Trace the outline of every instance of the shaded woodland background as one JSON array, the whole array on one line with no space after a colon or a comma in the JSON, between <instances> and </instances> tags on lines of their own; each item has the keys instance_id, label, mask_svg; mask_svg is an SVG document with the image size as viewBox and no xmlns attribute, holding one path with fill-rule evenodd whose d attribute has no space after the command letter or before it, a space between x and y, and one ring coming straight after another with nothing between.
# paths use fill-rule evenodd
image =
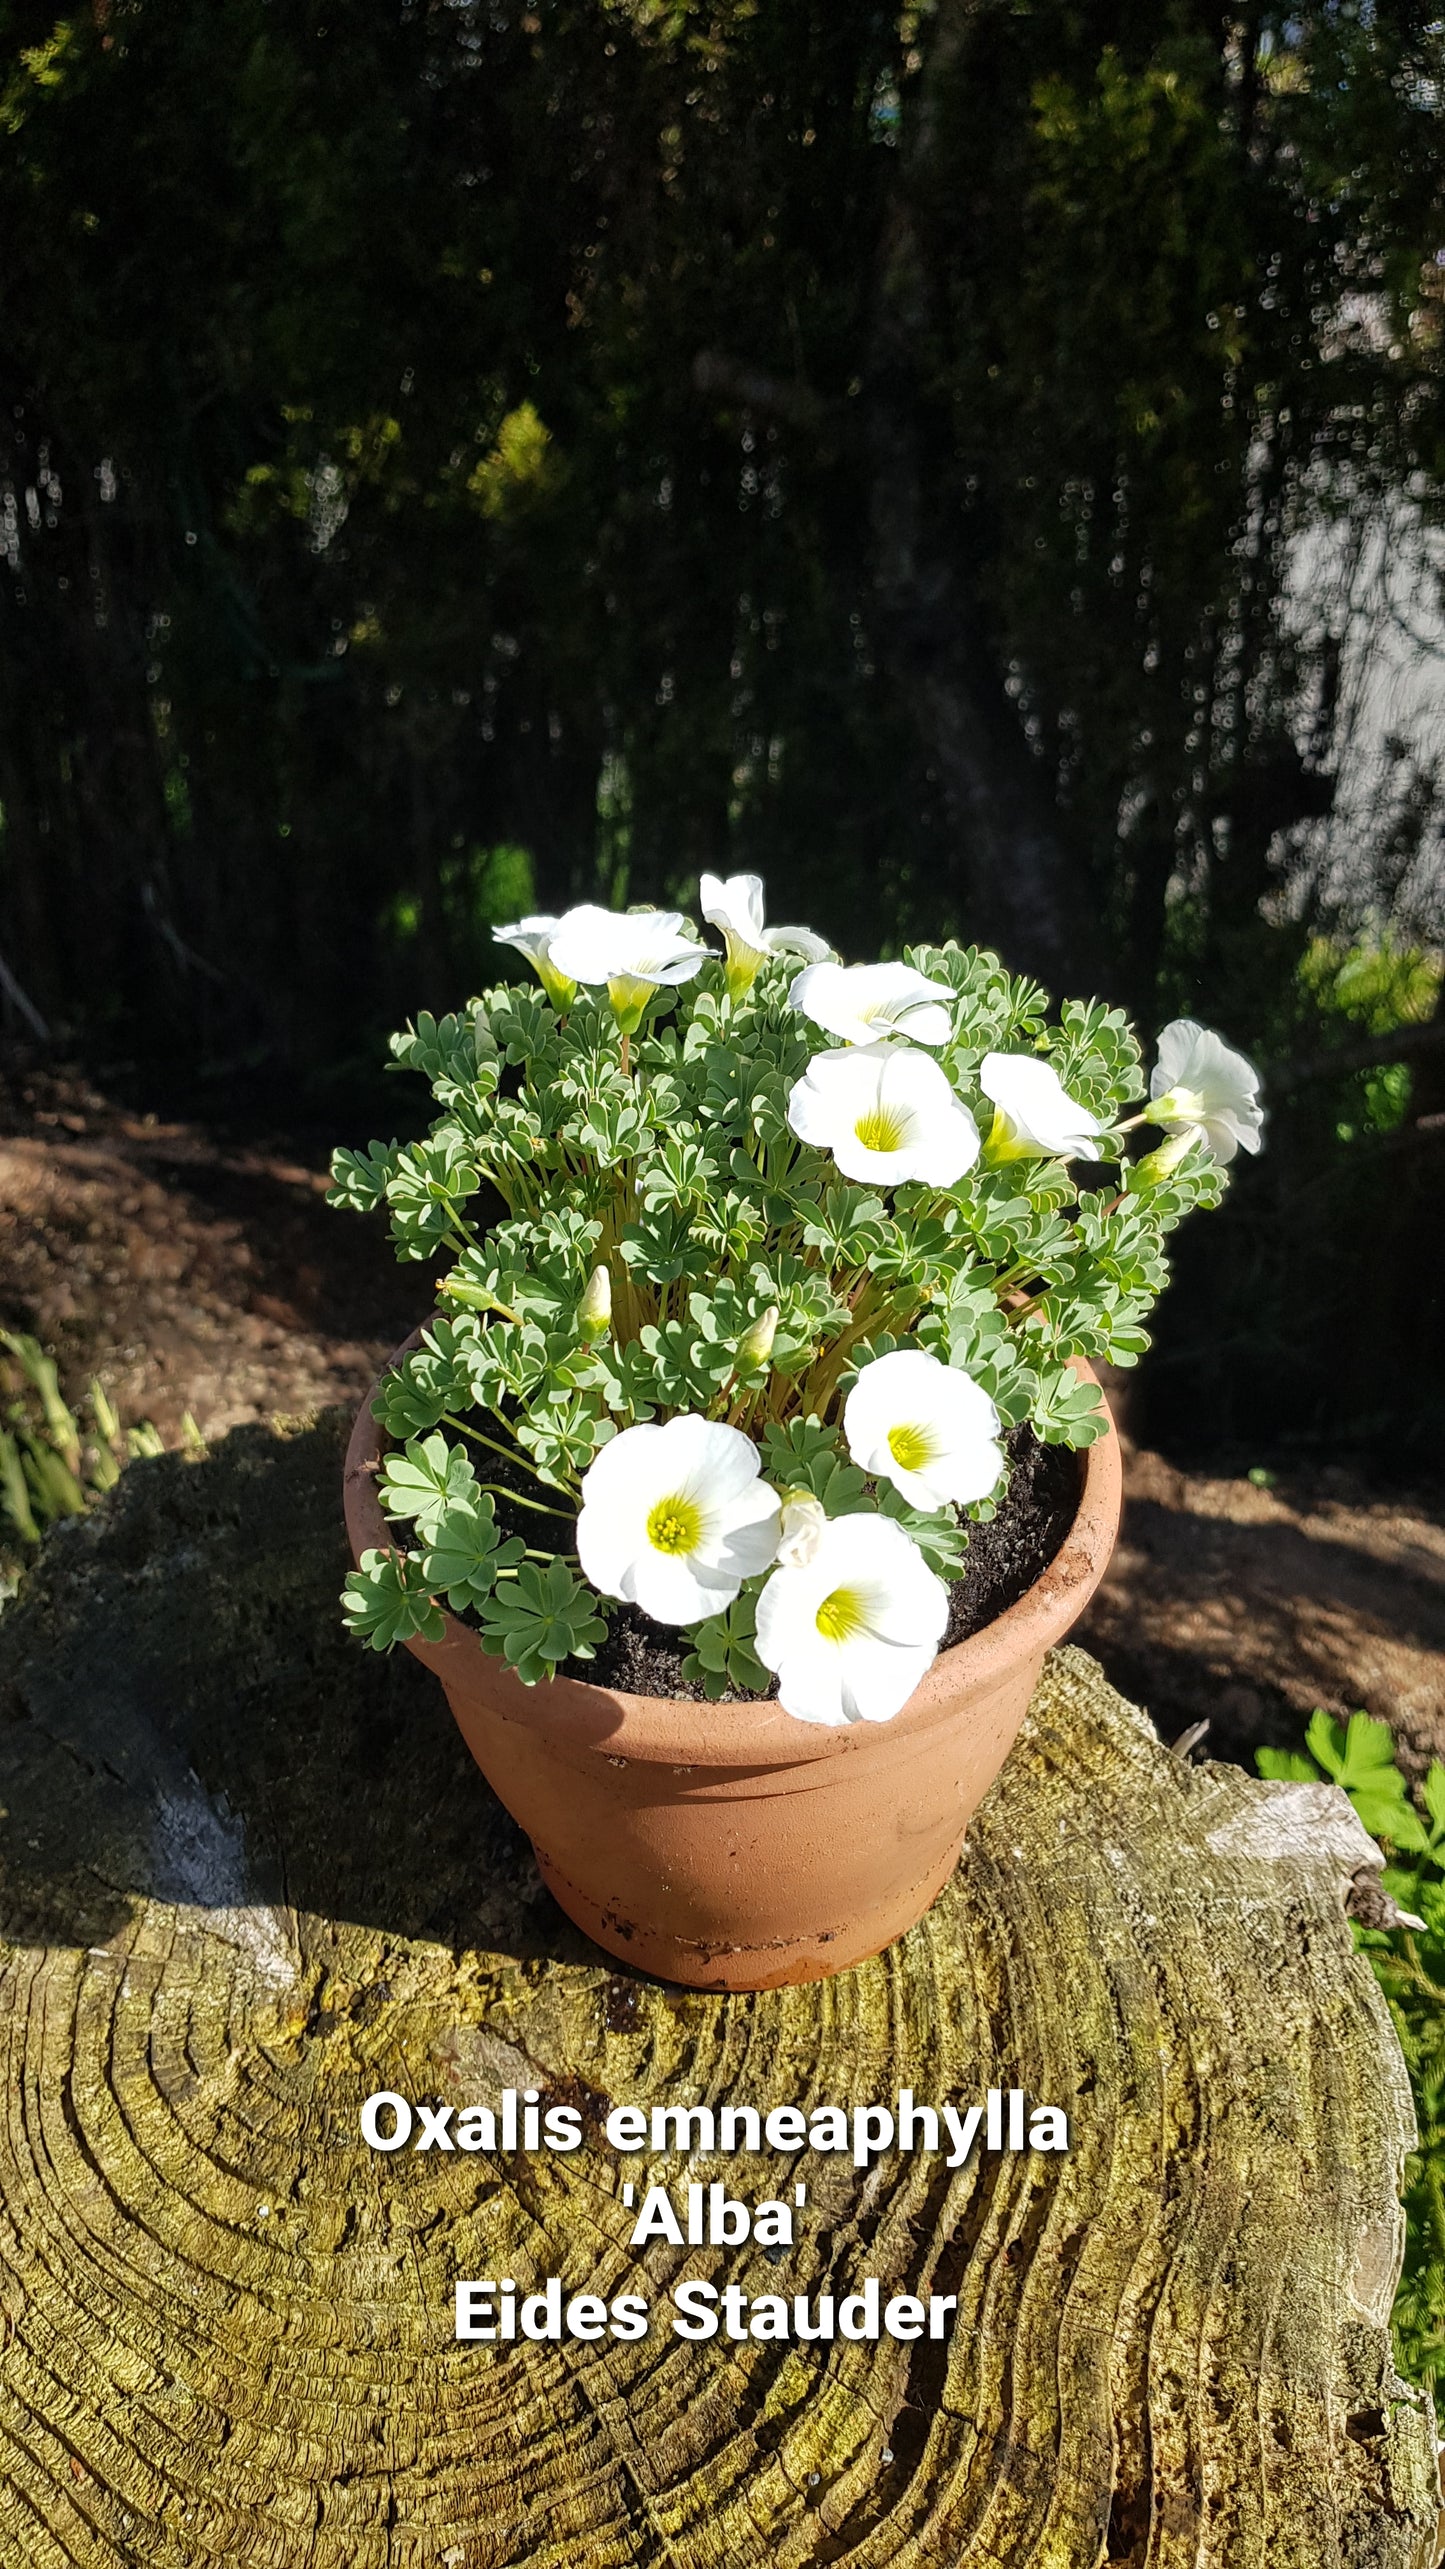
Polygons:
<instances>
[{"instance_id":1,"label":"shaded woodland background","mask_svg":"<svg viewBox=\"0 0 1445 2569\"><path fill-rule=\"evenodd\" d=\"M1217 1025L1266 1069L1269 1149L1184 1248L1142 1387L1146 1431L1186 1449L1268 1436L1432 1470L1445 1432L1445 1100L1441 466L1445 451L1445 29L1425 0L1223 10L1196 0L942 0L904 12L849 0L308 0L95 0L71 19L0 5L0 1033L140 1101L355 1138L412 1110L372 1078L386 1026L495 976L491 921L579 897L690 901L700 867L760 869L775 917L808 919L854 956L945 933L992 943L1059 992L1106 990L1152 1027L1184 1010Z\"/></svg>"}]
</instances>

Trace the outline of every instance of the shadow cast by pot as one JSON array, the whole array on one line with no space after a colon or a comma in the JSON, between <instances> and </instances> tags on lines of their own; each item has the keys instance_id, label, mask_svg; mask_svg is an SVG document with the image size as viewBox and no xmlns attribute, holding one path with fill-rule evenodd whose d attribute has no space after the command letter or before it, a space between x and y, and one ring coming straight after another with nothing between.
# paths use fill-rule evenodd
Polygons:
<instances>
[{"instance_id":1,"label":"shadow cast by pot","mask_svg":"<svg viewBox=\"0 0 1445 2569\"><path fill-rule=\"evenodd\" d=\"M242 1428L200 1464L169 1457L133 1466L102 1510L55 1533L0 1623L0 1925L15 1942L98 1943L122 1925L136 1896L223 1910L282 1904L300 1913L528 1959L598 1959L539 1884L527 1843L470 1760L432 1680L402 1652L383 1658L345 1636L337 1602L348 1564L339 1518L344 1419L329 1416L298 1437Z\"/></svg>"}]
</instances>

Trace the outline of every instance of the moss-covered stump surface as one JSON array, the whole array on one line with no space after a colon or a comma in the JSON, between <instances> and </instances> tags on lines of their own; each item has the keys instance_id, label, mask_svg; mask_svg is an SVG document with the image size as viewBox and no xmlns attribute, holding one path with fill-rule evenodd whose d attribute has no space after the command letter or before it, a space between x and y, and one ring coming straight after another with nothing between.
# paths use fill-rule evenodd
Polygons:
<instances>
[{"instance_id":1,"label":"moss-covered stump surface","mask_svg":"<svg viewBox=\"0 0 1445 2569\"><path fill-rule=\"evenodd\" d=\"M1433 2423L1392 2374L1386 2329L1399 2243L1395 2185L1412 2118L1399 2054L1340 1905L1367 1845L1340 1796L1178 1763L1080 1652L1059 1653L954 1883L924 1925L886 1956L826 1985L729 2000L654 1986L609 1965L554 1911L423 1671L356 1651L337 1634L340 1427L283 1441L244 1430L206 1463L136 1466L104 1518L65 1530L0 1625L0 1786L5 1928L0 2557L5 2569L132 2563L379 2569L929 2563L1073 2569L1097 2563L1424 2569L1436 2524ZM645 2171L590 2136L573 2157L371 2156L357 2125L370 2090L477 2103L526 2084L575 2101L790 2102L976 2098L992 2083L1068 2107L1068 2156L884 2157L867 2179L830 2157L651 2168L652 2175L722 2176L750 2198L810 2185L794 2251L630 2248L620 2185ZM871 2271L886 2287L958 2295L950 2343L689 2344L671 2334L670 2285L689 2272L758 2292L844 2292ZM454 2278L504 2274L646 2293L656 2314L642 2342L471 2348L452 2338Z\"/></svg>"}]
</instances>

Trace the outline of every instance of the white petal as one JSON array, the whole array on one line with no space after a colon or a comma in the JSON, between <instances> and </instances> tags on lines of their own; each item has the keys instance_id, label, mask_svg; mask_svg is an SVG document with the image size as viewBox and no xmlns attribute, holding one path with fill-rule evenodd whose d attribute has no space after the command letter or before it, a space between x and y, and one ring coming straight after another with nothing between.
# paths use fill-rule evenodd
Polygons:
<instances>
[{"instance_id":1,"label":"white petal","mask_svg":"<svg viewBox=\"0 0 1445 2569\"><path fill-rule=\"evenodd\" d=\"M678 986L694 978L708 959L707 949L689 944L684 951L654 957L637 966L633 977L649 984L660 986Z\"/></svg>"},{"instance_id":2,"label":"white petal","mask_svg":"<svg viewBox=\"0 0 1445 2569\"><path fill-rule=\"evenodd\" d=\"M756 1481L762 1465L757 1446L741 1430L689 1413L672 1418L657 1430L659 1465L667 1489L680 1491L716 1507L737 1497Z\"/></svg>"},{"instance_id":3,"label":"white petal","mask_svg":"<svg viewBox=\"0 0 1445 2569\"><path fill-rule=\"evenodd\" d=\"M1201 1131L1214 1157L1227 1165L1240 1147L1255 1153L1260 1147L1264 1114L1258 1100L1259 1075L1253 1064L1209 1030L1186 1018L1164 1027L1159 1038L1159 1056L1149 1084L1155 1119L1166 1131L1192 1128Z\"/></svg>"},{"instance_id":4,"label":"white petal","mask_svg":"<svg viewBox=\"0 0 1445 2569\"><path fill-rule=\"evenodd\" d=\"M1002 1111L1020 1138L1051 1154L1096 1158L1100 1155L1092 1138L1103 1129L1099 1118L1065 1091L1055 1069L1037 1056L991 1052L984 1057L977 1074L983 1091Z\"/></svg>"},{"instance_id":5,"label":"white petal","mask_svg":"<svg viewBox=\"0 0 1445 2569\"><path fill-rule=\"evenodd\" d=\"M1246 1057L1229 1047L1218 1035L1190 1020L1181 1020L1164 1027L1159 1038L1159 1057L1150 1080L1150 1099L1158 1099L1176 1088L1196 1093L1207 1107L1229 1107L1253 1103L1260 1085L1259 1073Z\"/></svg>"},{"instance_id":6,"label":"white petal","mask_svg":"<svg viewBox=\"0 0 1445 2569\"><path fill-rule=\"evenodd\" d=\"M706 948L680 933L685 923L679 912L613 913L592 904L581 904L564 915L552 939L552 966L567 978L591 985L630 978L651 986L691 978L706 959Z\"/></svg>"},{"instance_id":7,"label":"white petal","mask_svg":"<svg viewBox=\"0 0 1445 2569\"><path fill-rule=\"evenodd\" d=\"M919 1174L917 1153L912 1147L890 1151L876 1151L861 1140L854 1129L846 1128L832 1143L833 1157L840 1172L846 1177L886 1189L913 1181Z\"/></svg>"},{"instance_id":8,"label":"white petal","mask_svg":"<svg viewBox=\"0 0 1445 2569\"><path fill-rule=\"evenodd\" d=\"M848 967L829 961L810 965L790 985L790 1004L829 1031L854 1044L868 1044L898 1028L909 1011L926 1028L919 1039L930 1043L947 1041L952 1022L950 1007L937 1004L952 1001L947 985L934 984L913 968L898 962Z\"/></svg>"},{"instance_id":9,"label":"white petal","mask_svg":"<svg viewBox=\"0 0 1445 2569\"><path fill-rule=\"evenodd\" d=\"M584 1475L577 1541L583 1572L602 1593L636 1603L657 1621L684 1625L707 1617L734 1602L744 1578L764 1570L775 1556L781 1508L776 1493L761 1480L758 1448L736 1428L684 1414L660 1425L650 1423L627 1429L604 1446ZM682 1497L699 1512L698 1538L687 1555L660 1552L649 1538L649 1519L659 1500Z\"/></svg>"},{"instance_id":10,"label":"white petal","mask_svg":"<svg viewBox=\"0 0 1445 2569\"><path fill-rule=\"evenodd\" d=\"M556 917L535 913L516 922L493 927L493 940L508 944L531 959L548 955L551 938L560 924Z\"/></svg>"},{"instance_id":11,"label":"white petal","mask_svg":"<svg viewBox=\"0 0 1445 2569\"><path fill-rule=\"evenodd\" d=\"M826 939L806 928L789 926L765 930L764 941L769 951L776 955L796 955L811 963L831 959L832 951Z\"/></svg>"},{"instance_id":12,"label":"white petal","mask_svg":"<svg viewBox=\"0 0 1445 2569\"><path fill-rule=\"evenodd\" d=\"M741 1576L731 1576L725 1569L702 1564L696 1556L666 1555L645 1541L632 1563L624 1593L655 1621L670 1625L685 1625L711 1617L734 1602L741 1586Z\"/></svg>"},{"instance_id":13,"label":"white petal","mask_svg":"<svg viewBox=\"0 0 1445 2569\"><path fill-rule=\"evenodd\" d=\"M587 1504L578 1515L576 1534L578 1556L584 1575L601 1594L618 1599L628 1596L628 1577L640 1544L646 1543L645 1519L603 1505Z\"/></svg>"},{"instance_id":14,"label":"white petal","mask_svg":"<svg viewBox=\"0 0 1445 2569\"><path fill-rule=\"evenodd\" d=\"M850 1717L844 1706L842 1659L836 1647L816 1638L788 1655L779 1672L779 1700L783 1709L795 1718L821 1726L842 1727Z\"/></svg>"},{"instance_id":15,"label":"white petal","mask_svg":"<svg viewBox=\"0 0 1445 2569\"><path fill-rule=\"evenodd\" d=\"M643 1423L623 1430L603 1445L589 1466L581 1484L584 1506L599 1503L645 1511L666 1491L665 1463L658 1460L666 1430L655 1424Z\"/></svg>"},{"instance_id":16,"label":"white petal","mask_svg":"<svg viewBox=\"0 0 1445 2569\"><path fill-rule=\"evenodd\" d=\"M831 1150L843 1175L886 1186L916 1181L940 1185L954 1184L979 1155L979 1135L971 1113L959 1102L939 1064L902 1041L895 1040L818 1053L791 1092L788 1109L789 1124L799 1137ZM859 1135L858 1125L880 1109L898 1114L903 1128L899 1147L880 1152Z\"/></svg>"},{"instance_id":17,"label":"white petal","mask_svg":"<svg viewBox=\"0 0 1445 2569\"><path fill-rule=\"evenodd\" d=\"M706 920L753 953L763 953L766 943L764 927L764 889L761 877L754 874L736 874L725 881L713 874L703 874L700 883L700 906Z\"/></svg>"},{"instance_id":18,"label":"white petal","mask_svg":"<svg viewBox=\"0 0 1445 2569\"><path fill-rule=\"evenodd\" d=\"M977 1441L956 1445L935 1476L945 1499L956 1506L967 1506L993 1494L1007 1466L1003 1447L992 1437L980 1437Z\"/></svg>"},{"instance_id":19,"label":"white petal","mask_svg":"<svg viewBox=\"0 0 1445 2569\"><path fill-rule=\"evenodd\" d=\"M893 1016L891 1022L912 1042L937 1047L947 1044L952 1033L952 1018L949 1010L936 1002L901 1008Z\"/></svg>"},{"instance_id":20,"label":"white petal","mask_svg":"<svg viewBox=\"0 0 1445 2569\"><path fill-rule=\"evenodd\" d=\"M902 1710L932 1664L937 1652L931 1645L900 1647L868 1638L850 1644L843 1652L843 1695L846 1714L850 1719L877 1722L889 1720Z\"/></svg>"},{"instance_id":21,"label":"white petal","mask_svg":"<svg viewBox=\"0 0 1445 2569\"><path fill-rule=\"evenodd\" d=\"M756 1609L755 1628L757 1652L766 1667L778 1674L784 1657L814 1641L822 1642L815 1625L816 1611L837 1581L817 1557L804 1568L778 1568L761 1591Z\"/></svg>"},{"instance_id":22,"label":"white petal","mask_svg":"<svg viewBox=\"0 0 1445 2569\"><path fill-rule=\"evenodd\" d=\"M858 1050L829 1049L817 1053L791 1091L788 1108L788 1122L800 1138L828 1147L836 1130L857 1120L877 1101L879 1047Z\"/></svg>"},{"instance_id":23,"label":"white petal","mask_svg":"<svg viewBox=\"0 0 1445 2569\"><path fill-rule=\"evenodd\" d=\"M593 985L605 982L615 967L613 933L615 915L594 904L581 904L562 916L553 933L551 959L555 968L572 981Z\"/></svg>"},{"instance_id":24,"label":"white petal","mask_svg":"<svg viewBox=\"0 0 1445 2569\"><path fill-rule=\"evenodd\" d=\"M967 1504L993 1490L1004 1464L998 1442L999 1415L987 1394L961 1369L950 1367L927 1351L904 1348L865 1364L845 1402L843 1423L852 1459L868 1472L888 1478L910 1502L930 1511L948 1503ZM931 1447L927 1459L912 1467L900 1466L889 1442L891 1431L900 1426L922 1429Z\"/></svg>"},{"instance_id":25,"label":"white petal","mask_svg":"<svg viewBox=\"0 0 1445 2569\"><path fill-rule=\"evenodd\" d=\"M878 1477L884 1478L913 1506L926 1513L933 1512L948 1503L951 1493L947 1485L946 1457L941 1457L921 1468L907 1468L900 1464L885 1443L879 1451L875 1462L867 1467Z\"/></svg>"},{"instance_id":26,"label":"white petal","mask_svg":"<svg viewBox=\"0 0 1445 2569\"><path fill-rule=\"evenodd\" d=\"M775 1559L782 1511L776 1494L767 1484L760 1481L744 1495L730 1503L716 1556L720 1565L741 1580L761 1572ZM704 1559L710 1555L712 1546L699 1550Z\"/></svg>"},{"instance_id":27,"label":"white petal","mask_svg":"<svg viewBox=\"0 0 1445 2569\"><path fill-rule=\"evenodd\" d=\"M1195 1085L1189 1074L1198 1044L1207 1031L1196 1021L1184 1019L1169 1022L1161 1031L1158 1039L1157 1060L1150 1082L1150 1098L1157 1098L1177 1087Z\"/></svg>"}]
</instances>

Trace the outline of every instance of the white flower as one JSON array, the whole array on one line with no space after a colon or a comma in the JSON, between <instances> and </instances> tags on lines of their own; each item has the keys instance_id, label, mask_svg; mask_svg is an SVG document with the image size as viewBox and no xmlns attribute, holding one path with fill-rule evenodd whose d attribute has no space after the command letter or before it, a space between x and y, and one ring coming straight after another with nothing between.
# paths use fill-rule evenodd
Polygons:
<instances>
[{"instance_id":1,"label":"white flower","mask_svg":"<svg viewBox=\"0 0 1445 2569\"><path fill-rule=\"evenodd\" d=\"M571 909L557 924L551 939L551 966L575 982L596 985L606 982L613 1011L624 1031L635 1031L656 988L691 980L707 959L707 949L694 940L680 912L653 910L617 913L587 903Z\"/></svg>"},{"instance_id":2,"label":"white flower","mask_svg":"<svg viewBox=\"0 0 1445 2569\"><path fill-rule=\"evenodd\" d=\"M756 1649L763 1663L779 1676L779 1698L785 1711L802 1720L830 1725L890 1719L902 1708L934 1660L948 1617L948 1594L902 1527L888 1517L859 1513L828 1521L807 1563L777 1568L761 1592L756 1617Z\"/></svg>"},{"instance_id":3,"label":"white flower","mask_svg":"<svg viewBox=\"0 0 1445 2569\"><path fill-rule=\"evenodd\" d=\"M1259 1074L1245 1057L1228 1047L1218 1035L1189 1019L1170 1022L1160 1033L1158 1059L1150 1081L1151 1102L1146 1119L1164 1127L1191 1128L1201 1133L1216 1161L1228 1164L1241 1146L1252 1154L1260 1149L1263 1112L1258 1102Z\"/></svg>"},{"instance_id":4,"label":"white flower","mask_svg":"<svg viewBox=\"0 0 1445 2569\"><path fill-rule=\"evenodd\" d=\"M847 1043L866 1046L894 1033L933 1047L945 1044L952 1033L952 992L948 985L931 982L919 971L898 961L848 967L831 961L812 963L790 984L790 1005Z\"/></svg>"},{"instance_id":5,"label":"white flower","mask_svg":"<svg viewBox=\"0 0 1445 2569\"><path fill-rule=\"evenodd\" d=\"M953 1185L977 1159L981 1143L973 1117L958 1099L941 1067L928 1056L902 1043L880 1043L817 1053L790 1092L787 1114L791 1129L803 1140L830 1150L842 1174L887 1187L914 1180L941 1187Z\"/></svg>"},{"instance_id":6,"label":"white flower","mask_svg":"<svg viewBox=\"0 0 1445 2569\"><path fill-rule=\"evenodd\" d=\"M794 1488L783 1493L780 1537L776 1557L779 1567L804 1568L813 1560L829 1521L821 1503L808 1489Z\"/></svg>"},{"instance_id":7,"label":"white flower","mask_svg":"<svg viewBox=\"0 0 1445 2569\"><path fill-rule=\"evenodd\" d=\"M513 946L532 963L553 1005L561 1011L568 1009L575 997L576 981L554 969L551 959L551 945L560 923L554 916L536 914L493 929L494 940Z\"/></svg>"},{"instance_id":8,"label":"white flower","mask_svg":"<svg viewBox=\"0 0 1445 2569\"><path fill-rule=\"evenodd\" d=\"M756 874L736 874L725 880L706 872L700 877L700 906L707 922L722 931L726 942L726 983L734 999L746 993L767 956L794 953L811 963L826 959L831 951L824 940L806 928L767 928L764 923L764 886Z\"/></svg>"},{"instance_id":9,"label":"white flower","mask_svg":"<svg viewBox=\"0 0 1445 2569\"><path fill-rule=\"evenodd\" d=\"M766 1568L775 1556L781 1513L777 1494L759 1479L759 1453L751 1439L733 1427L689 1415L626 1429L602 1448L584 1475L576 1544L584 1574L602 1594L636 1604L662 1624L685 1625L709 1617L734 1603L744 1579Z\"/></svg>"},{"instance_id":10,"label":"white flower","mask_svg":"<svg viewBox=\"0 0 1445 2569\"><path fill-rule=\"evenodd\" d=\"M862 1368L844 1407L843 1425L852 1460L868 1474L886 1476L906 1499L923 1510L935 1510L949 1503L966 1505L990 1495L1003 1471L1004 1456L997 1440L1000 1422L994 1403L970 1376L920 1349L902 1349L875 1359Z\"/></svg>"},{"instance_id":11,"label":"white flower","mask_svg":"<svg viewBox=\"0 0 1445 2569\"><path fill-rule=\"evenodd\" d=\"M1036 1055L991 1052L984 1057L978 1072L980 1086L996 1107L985 1155L991 1163L1038 1155L1095 1160L1101 1156L1096 1138L1103 1128L1100 1119L1067 1094L1054 1068Z\"/></svg>"}]
</instances>

